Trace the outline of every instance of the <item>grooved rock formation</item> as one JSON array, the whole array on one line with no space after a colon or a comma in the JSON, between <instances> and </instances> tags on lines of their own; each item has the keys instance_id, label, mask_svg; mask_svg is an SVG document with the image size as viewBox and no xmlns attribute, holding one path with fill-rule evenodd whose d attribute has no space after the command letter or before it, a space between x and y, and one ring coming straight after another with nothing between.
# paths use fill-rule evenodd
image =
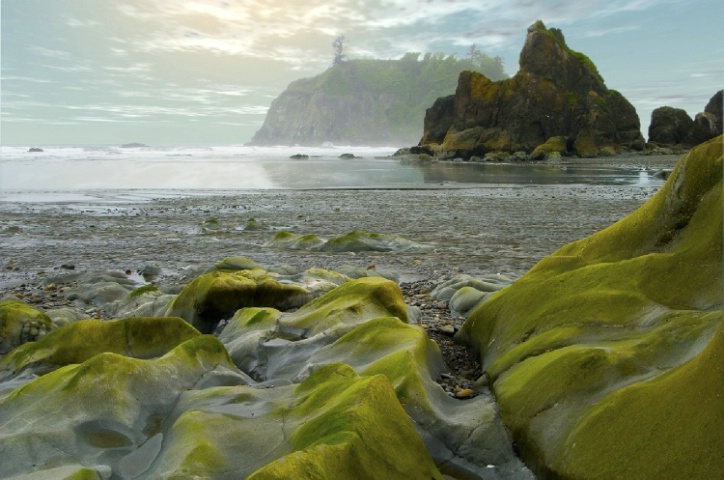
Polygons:
<instances>
[{"instance_id":1,"label":"grooved rock formation","mask_svg":"<svg viewBox=\"0 0 724 480\"><path fill-rule=\"evenodd\" d=\"M723 119L722 106L724 90L720 90L709 100L703 112L697 113L693 121L685 110L667 106L659 107L653 111L648 133L649 137L649 142L658 146L677 146L689 148L722 134L723 126Z\"/></svg>"},{"instance_id":2,"label":"grooved rock formation","mask_svg":"<svg viewBox=\"0 0 724 480\"><path fill-rule=\"evenodd\" d=\"M461 72L455 95L438 99L426 113L423 138L411 152L432 154L444 158L482 156L489 152L497 151L530 153L553 137L564 137L565 149L561 154L573 154L584 157L615 154L625 150L640 150L644 148L644 140L640 132L640 122L634 107L619 93L606 87L595 66L587 56L569 49L560 30L548 28L539 20L529 28L524 47L520 55L520 70L514 77L497 82L474 72Z\"/></svg>"},{"instance_id":3,"label":"grooved rock formation","mask_svg":"<svg viewBox=\"0 0 724 480\"><path fill-rule=\"evenodd\" d=\"M502 417L525 461L543 478L570 479L653 479L670 478L705 479L724 477L724 347L722 335L722 136L695 147L679 161L666 184L638 210L599 233L565 246L543 259L524 276L480 306L467 320L457 336L480 350L483 367L501 409Z\"/></svg>"},{"instance_id":4,"label":"grooved rock formation","mask_svg":"<svg viewBox=\"0 0 724 480\"><path fill-rule=\"evenodd\" d=\"M106 321L84 319L57 326L40 338L19 338L20 345L0 358L0 478L105 479L288 479L315 478L444 479L439 467L464 477L530 480L534 477L514 453L491 398L482 395L462 401L450 397L435 380L448 371L439 348L409 316L400 286L382 277L365 277L354 280L339 273L317 269L290 276L264 271L248 258L230 256L186 286L167 308L176 316L129 317ZM5 301L3 319L13 327L0 332L15 340L17 325L28 325L43 313ZM152 291L143 287L126 301L151 301ZM201 334L194 326L217 331L217 336ZM307 301L297 309L303 290Z\"/></svg>"}]
</instances>

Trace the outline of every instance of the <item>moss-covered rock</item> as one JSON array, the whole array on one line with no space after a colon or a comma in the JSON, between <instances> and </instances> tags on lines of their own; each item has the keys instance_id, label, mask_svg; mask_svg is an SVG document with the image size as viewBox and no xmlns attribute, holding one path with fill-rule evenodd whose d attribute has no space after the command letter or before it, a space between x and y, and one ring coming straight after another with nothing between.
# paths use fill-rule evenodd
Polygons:
<instances>
[{"instance_id":1,"label":"moss-covered rock","mask_svg":"<svg viewBox=\"0 0 724 480\"><path fill-rule=\"evenodd\" d=\"M8 300L0 302L0 355L6 354L16 347L25 343L35 341L43 336L54 328L53 322L45 313L35 309L19 301Z\"/></svg>"},{"instance_id":2,"label":"moss-covered rock","mask_svg":"<svg viewBox=\"0 0 724 480\"><path fill-rule=\"evenodd\" d=\"M296 388L297 402L289 413L299 424L290 437L294 452L252 474L249 479L326 478L352 479L363 478L386 478L395 479L420 478L443 479L427 453L425 447L401 406L387 378L382 375L360 377L348 366L341 364L331 364L317 370ZM391 445L404 446L391 452Z\"/></svg>"},{"instance_id":3,"label":"moss-covered rock","mask_svg":"<svg viewBox=\"0 0 724 480\"><path fill-rule=\"evenodd\" d=\"M311 336L332 329L337 329L339 325L351 322L359 323L371 318L382 316L394 316L407 323L407 309L399 286L394 282L378 277L368 277L348 282L321 297L305 305L300 309L281 320L280 325L281 331L291 333L304 332L304 336Z\"/></svg>"},{"instance_id":4,"label":"moss-covered rock","mask_svg":"<svg viewBox=\"0 0 724 480\"><path fill-rule=\"evenodd\" d=\"M322 478L442 478L385 375L359 377L348 365L336 364L321 367L298 386L258 389L245 386L245 380L232 365L221 343L209 336L196 336L159 358L142 360L111 353L98 354L80 364L66 366L28 383L0 401L0 419L3 423L2 458L0 473L4 478L16 475L42 474L48 464L73 474L81 471L81 465L91 465L83 474L95 474L102 478L245 478L260 468L253 478ZM48 401L54 408L53 421L45 421Z\"/></svg>"},{"instance_id":5,"label":"moss-covered rock","mask_svg":"<svg viewBox=\"0 0 724 480\"><path fill-rule=\"evenodd\" d=\"M558 158L569 154L567 142L567 138L563 136L550 137L545 143L544 143L536 147L530 155L530 160L547 160L554 156Z\"/></svg>"},{"instance_id":6,"label":"moss-covered rock","mask_svg":"<svg viewBox=\"0 0 724 480\"><path fill-rule=\"evenodd\" d=\"M36 375L52 371L63 366L81 363L99 354L108 352L135 358L151 358L163 355L184 341L199 335L197 331L181 318L165 317L151 317L147 318L130 318L108 321L89 319L75 322L53 331L36 342L26 344L14 350L0 361L0 378L5 378L24 372L31 372Z\"/></svg>"},{"instance_id":7,"label":"moss-covered rock","mask_svg":"<svg viewBox=\"0 0 724 480\"><path fill-rule=\"evenodd\" d=\"M490 377L504 420L527 460L544 474L559 478L717 478L723 475L724 418L721 414L723 390L715 353L722 315L722 137L699 146L683 157L662 189L634 213L591 237L569 244L545 258L511 286L493 296L472 314L457 336L480 350L485 372Z\"/></svg>"},{"instance_id":8,"label":"moss-covered rock","mask_svg":"<svg viewBox=\"0 0 724 480\"><path fill-rule=\"evenodd\" d=\"M222 344L214 337L197 335L175 347L162 357L147 360L106 352L93 356L79 364L70 364L38 378L18 388L0 400L0 422L4 426L1 448L0 476L4 478L40 471L47 467L86 466L109 479L112 472L119 478L131 478L143 473L164 450L165 445L158 443L178 417L173 411L185 392L225 385L243 385L248 381L232 364ZM214 464L214 478L221 466ZM200 475L210 473L199 468ZM163 478L150 475L144 478Z\"/></svg>"},{"instance_id":9,"label":"moss-covered rock","mask_svg":"<svg viewBox=\"0 0 724 480\"><path fill-rule=\"evenodd\" d=\"M2 365L17 376L0 384L0 422L2 430L0 477L89 475L104 478L291 478L442 478L435 464L459 475L497 474L503 478L531 478L514 455L491 401L483 395L462 403L448 396L434 380L445 370L439 350L420 326L409 325L400 286L377 276L351 281L340 275L341 286L291 313L261 306L240 309L226 324L219 338L200 334L181 318L146 318L109 321L81 320L11 352ZM318 276L336 280L330 272L319 271Z\"/></svg>"},{"instance_id":10,"label":"moss-covered rock","mask_svg":"<svg viewBox=\"0 0 724 480\"><path fill-rule=\"evenodd\" d=\"M418 251L427 250L429 246L411 241L399 236L366 232L354 230L343 235L325 240L313 234L301 234L285 231L280 231L269 241L264 245L280 248L295 250L312 250L330 252L359 252L370 251L387 252Z\"/></svg>"},{"instance_id":11,"label":"moss-covered rock","mask_svg":"<svg viewBox=\"0 0 724 480\"><path fill-rule=\"evenodd\" d=\"M424 133L418 148L433 153L440 158L468 158L475 156L484 158L494 151L534 153L533 159L541 159L544 155L558 153L562 155L568 152L584 157L597 156L624 150L643 150L645 143L640 131L640 121L633 106L618 92L608 89L593 62L587 56L568 47L560 30L548 28L540 20L529 27L525 43L520 55L520 69L513 78L496 81L475 72L461 72L455 95L438 100L425 114ZM569 138L562 146L559 139L549 144L551 138Z\"/></svg>"},{"instance_id":12,"label":"moss-covered rock","mask_svg":"<svg viewBox=\"0 0 724 480\"><path fill-rule=\"evenodd\" d=\"M287 231L281 231L273 235L275 236L264 245L267 246L293 250L305 250L314 248L324 244L325 241L316 235L312 234L299 234Z\"/></svg>"},{"instance_id":13,"label":"moss-covered rock","mask_svg":"<svg viewBox=\"0 0 724 480\"><path fill-rule=\"evenodd\" d=\"M315 249L327 252L354 252L373 251L386 252L393 251L397 252L408 251L421 251L429 248L429 246L414 242L399 236L366 232L355 230L344 235L332 238Z\"/></svg>"},{"instance_id":14,"label":"moss-covered rock","mask_svg":"<svg viewBox=\"0 0 724 480\"><path fill-rule=\"evenodd\" d=\"M216 263L214 266L216 269L221 271L228 270L232 271L245 270L251 270L259 268L263 268L257 263L255 261L243 256L235 256L233 257L227 257Z\"/></svg>"},{"instance_id":15,"label":"moss-covered rock","mask_svg":"<svg viewBox=\"0 0 724 480\"><path fill-rule=\"evenodd\" d=\"M116 318L145 317L158 316L162 316L168 303L172 300L174 296L163 292L154 285L149 284L138 288L132 291L125 297L105 307L106 312L110 315Z\"/></svg>"},{"instance_id":16,"label":"moss-covered rock","mask_svg":"<svg viewBox=\"0 0 724 480\"><path fill-rule=\"evenodd\" d=\"M186 320L203 333L211 333L222 319L231 317L240 308L257 306L287 309L301 306L311 298L310 292L301 286L279 282L266 271L259 269L212 272L198 277L186 286L175 299L171 301L165 313L166 316L178 316Z\"/></svg>"},{"instance_id":17,"label":"moss-covered rock","mask_svg":"<svg viewBox=\"0 0 724 480\"><path fill-rule=\"evenodd\" d=\"M429 339L422 327L406 323L406 311L399 285L376 276L348 282L294 312L284 313L268 308L249 308L240 310L227 324L220 336L237 365L256 380L268 384L281 385L303 381L328 365L343 362L362 376L384 375L392 385L400 402L417 427L436 462L456 471L479 475L496 471L519 475L511 478L527 478L506 439L502 425L496 417L494 405L484 395L464 403L450 398L435 381L446 369L437 345Z\"/></svg>"}]
</instances>

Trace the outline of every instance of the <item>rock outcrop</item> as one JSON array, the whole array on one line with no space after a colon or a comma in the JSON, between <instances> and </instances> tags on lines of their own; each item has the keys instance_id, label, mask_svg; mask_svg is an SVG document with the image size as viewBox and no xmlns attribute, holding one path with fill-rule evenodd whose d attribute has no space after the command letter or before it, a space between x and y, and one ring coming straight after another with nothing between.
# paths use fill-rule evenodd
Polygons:
<instances>
[{"instance_id":1,"label":"rock outcrop","mask_svg":"<svg viewBox=\"0 0 724 480\"><path fill-rule=\"evenodd\" d=\"M590 59L568 47L560 30L547 28L539 21L530 27L520 58L520 71L512 78L496 82L480 74L472 72L461 73L455 95L438 99L426 113L423 136L413 153L428 153L444 158L484 156L489 152L501 151L530 153L553 137L565 138L565 154L586 157L615 154L625 150L640 150L644 148L644 140L640 131L640 122L634 107L619 93L606 87L603 79Z\"/></svg>"},{"instance_id":2,"label":"rock outcrop","mask_svg":"<svg viewBox=\"0 0 724 480\"><path fill-rule=\"evenodd\" d=\"M420 61L417 54L409 54L399 60L352 60L339 63L318 76L295 81L273 101L262 126L249 143L253 145L321 145L327 143L342 145L409 145L418 140L426 108L438 97L453 93L458 73L467 69L479 69L494 78L505 78L500 61L480 54L483 64L441 55L427 55Z\"/></svg>"},{"instance_id":3,"label":"rock outcrop","mask_svg":"<svg viewBox=\"0 0 724 480\"><path fill-rule=\"evenodd\" d=\"M707 479L724 477L724 347L722 333L722 136L696 147L680 160L664 187L635 212L603 231L571 244L544 258L523 277L482 304L467 320L457 337L480 350L484 371L499 402L503 418L524 459L544 478L577 479L616 478L656 479L663 478Z\"/></svg>"},{"instance_id":4,"label":"rock outcrop","mask_svg":"<svg viewBox=\"0 0 724 480\"><path fill-rule=\"evenodd\" d=\"M724 90L720 90L709 100L703 112L697 113L693 120L685 110L667 106L659 107L653 111L648 133L649 137L649 143L657 147L671 147L690 148L717 136L723 133L722 105Z\"/></svg>"},{"instance_id":5,"label":"rock outcrop","mask_svg":"<svg viewBox=\"0 0 724 480\"><path fill-rule=\"evenodd\" d=\"M217 337L201 334L190 325L194 312L180 312L188 317L131 318L108 321L84 320L66 325L36 341L18 347L0 361L0 422L3 426L0 445L0 478L196 478L235 479L338 478L443 479L439 468L461 477L532 480L531 472L516 458L490 397L480 395L461 402L447 395L434 380L447 371L438 348L421 326L411 324L399 285L378 276L348 281L291 313L268 307L241 307L226 323Z\"/></svg>"}]
</instances>

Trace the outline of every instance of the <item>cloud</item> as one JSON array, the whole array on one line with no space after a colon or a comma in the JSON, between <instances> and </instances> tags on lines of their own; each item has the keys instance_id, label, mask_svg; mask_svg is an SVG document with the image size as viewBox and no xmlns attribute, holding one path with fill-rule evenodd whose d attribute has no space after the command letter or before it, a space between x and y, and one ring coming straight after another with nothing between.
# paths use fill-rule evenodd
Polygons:
<instances>
[{"instance_id":1,"label":"cloud","mask_svg":"<svg viewBox=\"0 0 724 480\"><path fill-rule=\"evenodd\" d=\"M118 66L110 65L103 67L106 70L113 72L117 72L124 73L133 74L149 72L152 66L148 63L133 63L133 64L122 66Z\"/></svg>"},{"instance_id":2,"label":"cloud","mask_svg":"<svg viewBox=\"0 0 724 480\"><path fill-rule=\"evenodd\" d=\"M234 118L240 115L265 115L268 110L268 106L258 105L241 105L237 106L219 105L204 105L176 106L143 104L145 105L116 104L105 103L101 104L69 105L62 106L66 109L75 112L84 112L71 118L73 119L86 118L107 122L124 121L131 119L148 119L177 118L182 117L187 119L200 118L213 118L230 116Z\"/></svg>"},{"instance_id":3,"label":"cloud","mask_svg":"<svg viewBox=\"0 0 724 480\"><path fill-rule=\"evenodd\" d=\"M102 26L102 23L98 21L86 19L81 19L67 15L63 15L63 19L66 25L73 28L78 28L97 27Z\"/></svg>"},{"instance_id":4,"label":"cloud","mask_svg":"<svg viewBox=\"0 0 724 480\"><path fill-rule=\"evenodd\" d=\"M68 60L72 58L72 56L69 52L42 47L36 46L31 46L30 49L35 54L45 57L54 58L64 60Z\"/></svg>"},{"instance_id":5,"label":"cloud","mask_svg":"<svg viewBox=\"0 0 724 480\"><path fill-rule=\"evenodd\" d=\"M643 11L676 0L593 0L588 2L511 0L381 0L362 2L355 0L310 0L303 2L296 0L279 0L275 2L256 0L192 0L181 2L174 0L158 0L153 2L133 0L114 7L124 16L147 25L147 33L131 39L132 49L144 52L202 52L267 60L286 64L297 71L311 65L318 69L331 55L331 39L342 32L348 36L348 53L375 58L395 58L409 51L437 51L444 47L465 47L475 42L481 49L493 51L511 47L533 21L540 19L557 26L564 26L595 18L603 18L626 12ZM619 26L608 29L599 29L588 32L587 36L599 36L631 30L635 26Z\"/></svg>"},{"instance_id":6,"label":"cloud","mask_svg":"<svg viewBox=\"0 0 724 480\"><path fill-rule=\"evenodd\" d=\"M10 76L2 75L1 80L3 82L27 82L44 84L55 83L54 81L48 79L42 78L31 77L23 76ZM4 97L8 92L3 92Z\"/></svg>"},{"instance_id":7,"label":"cloud","mask_svg":"<svg viewBox=\"0 0 724 480\"><path fill-rule=\"evenodd\" d=\"M614 27L606 29L589 30L585 32L584 36L589 37L596 37L607 36L613 34L623 33L625 32L638 30L641 28L632 24L628 26L624 26Z\"/></svg>"}]
</instances>

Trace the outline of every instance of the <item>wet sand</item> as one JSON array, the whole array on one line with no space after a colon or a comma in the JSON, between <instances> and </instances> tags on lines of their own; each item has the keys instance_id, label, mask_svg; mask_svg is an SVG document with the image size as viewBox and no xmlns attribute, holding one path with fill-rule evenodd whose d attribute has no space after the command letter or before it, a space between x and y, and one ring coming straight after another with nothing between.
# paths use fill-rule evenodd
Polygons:
<instances>
[{"instance_id":1,"label":"wet sand","mask_svg":"<svg viewBox=\"0 0 724 480\"><path fill-rule=\"evenodd\" d=\"M174 192L163 192L167 198L153 198L159 192L127 191L74 193L72 197L24 197L20 203L8 195L0 205L0 296L21 283L36 284L44 277L72 267L77 271L137 271L148 265L160 266L163 279L177 279L188 273L187 267L211 264L228 256L243 255L265 265L289 264L299 269L318 267L333 269L343 265L382 269L397 273L402 281L433 279L456 273L466 273L474 276L499 273L518 278L543 257L565 244L605 228L637 208L661 186L661 181L639 186L556 185L546 186L477 186L473 188L386 190L277 190L237 192ZM329 238L355 230L398 235L433 246L429 251L410 253L379 252L337 253L284 250L264 246L279 229ZM244 229L250 219L256 219L258 230ZM218 222L205 230L201 225L212 218Z\"/></svg>"}]
</instances>

